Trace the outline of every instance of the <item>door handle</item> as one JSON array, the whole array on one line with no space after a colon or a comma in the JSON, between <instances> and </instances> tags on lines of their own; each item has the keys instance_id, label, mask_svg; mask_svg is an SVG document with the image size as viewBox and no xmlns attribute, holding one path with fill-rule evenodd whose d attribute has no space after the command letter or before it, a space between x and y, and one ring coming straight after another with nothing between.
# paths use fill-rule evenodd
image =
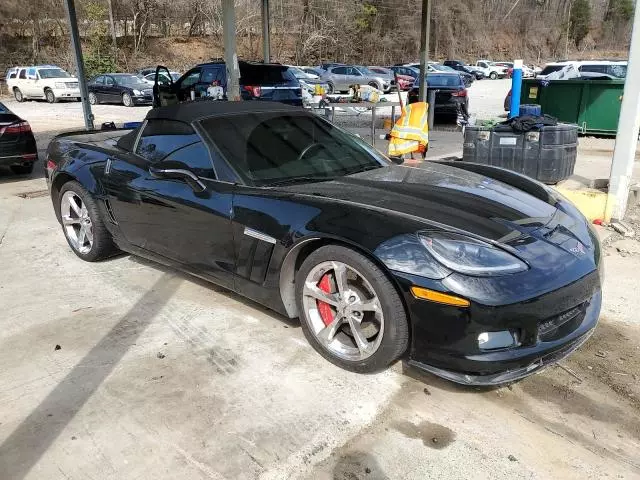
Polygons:
<instances>
[{"instance_id":1,"label":"door handle","mask_svg":"<svg viewBox=\"0 0 640 480\"><path fill-rule=\"evenodd\" d=\"M151 175L157 178L172 179L177 179L185 181L197 194L206 190L205 184L194 173L187 169L169 168L159 168L152 165L148 168Z\"/></svg>"}]
</instances>

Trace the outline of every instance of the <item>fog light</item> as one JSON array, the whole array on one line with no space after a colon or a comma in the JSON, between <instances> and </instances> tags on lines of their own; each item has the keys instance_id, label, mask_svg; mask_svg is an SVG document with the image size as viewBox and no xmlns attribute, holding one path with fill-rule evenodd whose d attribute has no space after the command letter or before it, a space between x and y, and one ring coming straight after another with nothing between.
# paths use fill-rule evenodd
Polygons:
<instances>
[{"instance_id":1,"label":"fog light","mask_svg":"<svg viewBox=\"0 0 640 480\"><path fill-rule=\"evenodd\" d=\"M518 344L517 334L507 331L501 331L497 332L483 332L478 335L478 345L481 350L489 350L512 347Z\"/></svg>"}]
</instances>

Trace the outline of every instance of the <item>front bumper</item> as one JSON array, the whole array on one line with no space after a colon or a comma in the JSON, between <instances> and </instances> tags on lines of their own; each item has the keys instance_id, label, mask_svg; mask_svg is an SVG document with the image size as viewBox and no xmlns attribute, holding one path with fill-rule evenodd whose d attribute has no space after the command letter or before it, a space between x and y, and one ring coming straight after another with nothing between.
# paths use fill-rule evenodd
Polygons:
<instances>
[{"instance_id":1,"label":"front bumper","mask_svg":"<svg viewBox=\"0 0 640 480\"><path fill-rule=\"evenodd\" d=\"M140 95L131 97L134 103L134 104L139 105L147 104L151 105L153 101L153 98L151 94L147 95L146 94L144 95Z\"/></svg>"},{"instance_id":2,"label":"front bumper","mask_svg":"<svg viewBox=\"0 0 640 480\"><path fill-rule=\"evenodd\" d=\"M469 385L499 385L526 377L567 356L588 339L597 323L601 306L600 271L596 270L570 284L538 297L499 306L484 306L472 301L470 308L461 308L415 299L408 289L410 284L416 284L418 278L395 274L404 294L412 326L412 343L408 361L410 365L432 373L457 383ZM478 344L479 333L508 331L517 333L518 343L511 347L492 350L482 350ZM425 281L422 286L432 289L436 286L433 281ZM575 312L574 316L567 317L564 312Z\"/></svg>"},{"instance_id":3,"label":"front bumper","mask_svg":"<svg viewBox=\"0 0 640 480\"><path fill-rule=\"evenodd\" d=\"M56 98L61 99L77 99L81 98L81 96L79 88L51 88Z\"/></svg>"}]
</instances>

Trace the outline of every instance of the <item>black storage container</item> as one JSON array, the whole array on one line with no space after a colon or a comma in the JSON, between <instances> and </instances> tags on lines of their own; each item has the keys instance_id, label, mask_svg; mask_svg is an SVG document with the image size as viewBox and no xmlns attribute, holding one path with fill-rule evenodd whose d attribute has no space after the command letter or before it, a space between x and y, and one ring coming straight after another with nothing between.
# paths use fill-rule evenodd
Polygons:
<instances>
[{"instance_id":1,"label":"black storage container","mask_svg":"<svg viewBox=\"0 0 640 480\"><path fill-rule=\"evenodd\" d=\"M474 126L467 126L465 132L463 161L486 164L508 169L529 176L547 184L555 184L567 178L573 174L577 154L578 126L571 124L560 124L553 126L543 126L538 129L522 133L510 131L497 131L491 128Z\"/></svg>"}]
</instances>

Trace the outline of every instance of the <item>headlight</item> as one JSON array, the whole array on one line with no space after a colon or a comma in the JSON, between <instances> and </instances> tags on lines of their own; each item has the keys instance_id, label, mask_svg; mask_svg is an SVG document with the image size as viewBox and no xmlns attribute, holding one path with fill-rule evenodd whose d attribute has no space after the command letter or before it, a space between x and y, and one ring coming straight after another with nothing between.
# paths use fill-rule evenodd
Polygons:
<instances>
[{"instance_id":1,"label":"headlight","mask_svg":"<svg viewBox=\"0 0 640 480\"><path fill-rule=\"evenodd\" d=\"M55 82L54 85L55 88L60 89L64 89L66 86L67 85L63 82Z\"/></svg>"},{"instance_id":2,"label":"headlight","mask_svg":"<svg viewBox=\"0 0 640 480\"><path fill-rule=\"evenodd\" d=\"M517 273L528 269L527 264L509 253L488 243L458 234L443 232L422 232L418 234L422 244L436 260L449 269L461 273L474 276L493 276Z\"/></svg>"},{"instance_id":3,"label":"headlight","mask_svg":"<svg viewBox=\"0 0 640 480\"><path fill-rule=\"evenodd\" d=\"M142 95L142 92L140 90L134 89L133 90L133 94L136 96Z\"/></svg>"}]
</instances>

